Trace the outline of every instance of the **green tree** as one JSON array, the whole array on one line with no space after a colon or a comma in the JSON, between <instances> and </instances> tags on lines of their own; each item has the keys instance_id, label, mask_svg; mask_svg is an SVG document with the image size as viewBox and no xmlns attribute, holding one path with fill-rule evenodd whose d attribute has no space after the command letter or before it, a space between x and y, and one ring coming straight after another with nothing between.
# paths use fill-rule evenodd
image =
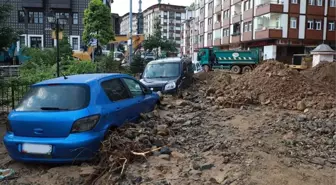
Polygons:
<instances>
[{"instance_id":1,"label":"green tree","mask_svg":"<svg viewBox=\"0 0 336 185\"><path fill-rule=\"evenodd\" d=\"M102 0L91 0L88 7L84 12L84 25L83 40L88 44L90 40L94 38L98 40L100 44L104 45L108 44L111 40L114 40L114 33L112 27L111 14L110 10L107 6L103 4Z\"/></svg>"},{"instance_id":2,"label":"green tree","mask_svg":"<svg viewBox=\"0 0 336 185\"><path fill-rule=\"evenodd\" d=\"M133 74L142 73L144 69L145 65L144 64L144 60L142 59L140 54L136 54L133 59L133 63L132 61L130 65L130 70Z\"/></svg>"},{"instance_id":3,"label":"green tree","mask_svg":"<svg viewBox=\"0 0 336 185\"><path fill-rule=\"evenodd\" d=\"M12 28L6 25L6 22L10 15L12 8L12 7L9 3L8 5L9 0L5 2L0 4L0 50L3 48L8 47L13 43L15 43L18 39L20 32L15 30Z\"/></svg>"},{"instance_id":4,"label":"green tree","mask_svg":"<svg viewBox=\"0 0 336 185\"><path fill-rule=\"evenodd\" d=\"M176 42L172 40L167 40L166 38L162 38L161 26L160 19L156 18L155 20L154 27L154 34L149 36L144 42L143 45L146 51L147 50L151 51L156 48L161 48L161 50L175 52L177 51L176 46Z\"/></svg>"},{"instance_id":5,"label":"green tree","mask_svg":"<svg viewBox=\"0 0 336 185\"><path fill-rule=\"evenodd\" d=\"M63 36L63 37L62 41L61 39L59 44L60 48L60 54L61 60L67 60L72 59L72 55L73 53L71 45L69 42L68 36Z\"/></svg>"}]
</instances>

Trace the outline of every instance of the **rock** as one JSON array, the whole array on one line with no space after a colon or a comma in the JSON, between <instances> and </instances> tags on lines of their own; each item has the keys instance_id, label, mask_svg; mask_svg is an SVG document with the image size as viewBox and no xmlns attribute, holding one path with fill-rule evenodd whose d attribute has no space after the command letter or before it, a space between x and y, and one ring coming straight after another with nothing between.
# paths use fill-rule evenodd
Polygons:
<instances>
[{"instance_id":1,"label":"rock","mask_svg":"<svg viewBox=\"0 0 336 185\"><path fill-rule=\"evenodd\" d=\"M180 158L181 159L185 157L184 154L174 151L171 153L171 156L174 158Z\"/></svg>"},{"instance_id":2,"label":"rock","mask_svg":"<svg viewBox=\"0 0 336 185\"><path fill-rule=\"evenodd\" d=\"M201 171L206 170L208 170L212 168L213 166L214 168L214 164L210 163L207 163L202 165L201 164L200 169Z\"/></svg>"},{"instance_id":3,"label":"rock","mask_svg":"<svg viewBox=\"0 0 336 185\"><path fill-rule=\"evenodd\" d=\"M172 151L168 148L170 147L162 147L160 150L161 155L162 154L166 154L170 155Z\"/></svg>"},{"instance_id":4,"label":"rock","mask_svg":"<svg viewBox=\"0 0 336 185\"><path fill-rule=\"evenodd\" d=\"M326 160L322 158L318 157L316 157L310 160L310 162L314 164L321 165L323 166L324 165Z\"/></svg>"},{"instance_id":5,"label":"rock","mask_svg":"<svg viewBox=\"0 0 336 185\"><path fill-rule=\"evenodd\" d=\"M82 167L80 168L81 172L80 171L80 176L85 177L95 173L96 169L95 168L91 166L86 166L88 167Z\"/></svg>"},{"instance_id":6,"label":"rock","mask_svg":"<svg viewBox=\"0 0 336 185\"><path fill-rule=\"evenodd\" d=\"M192 164L192 168L195 170L199 170L200 168L200 166L197 162L193 161Z\"/></svg>"},{"instance_id":7,"label":"rock","mask_svg":"<svg viewBox=\"0 0 336 185\"><path fill-rule=\"evenodd\" d=\"M333 127L334 129L335 125L333 122L329 121L327 123L326 121L326 126L332 129Z\"/></svg>"},{"instance_id":8,"label":"rock","mask_svg":"<svg viewBox=\"0 0 336 185\"><path fill-rule=\"evenodd\" d=\"M333 139L336 143L336 133L333 137Z\"/></svg>"},{"instance_id":9,"label":"rock","mask_svg":"<svg viewBox=\"0 0 336 185\"><path fill-rule=\"evenodd\" d=\"M157 134L163 136L165 136L169 134L168 126L163 124L164 125L158 125L157 128Z\"/></svg>"},{"instance_id":10,"label":"rock","mask_svg":"<svg viewBox=\"0 0 336 185\"><path fill-rule=\"evenodd\" d=\"M306 109L306 105L303 101L299 101L297 104L297 110L302 111L304 111Z\"/></svg>"},{"instance_id":11,"label":"rock","mask_svg":"<svg viewBox=\"0 0 336 185\"><path fill-rule=\"evenodd\" d=\"M336 158L331 158L327 160L329 161L327 162L330 162L332 164L336 164Z\"/></svg>"},{"instance_id":12,"label":"rock","mask_svg":"<svg viewBox=\"0 0 336 185\"><path fill-rule=\"evenodd\" d=\"M230 158L228 157L224 157L224 159L223 163L226 164L230 162Z\"/></svg>"},{"instance_id":13,"label":"rock","mask_svg":"<svg viewBox=\"0 0 336 185\"><path fill-rule=\"evenodd\" d=\"M208 96L215 93L216 91L217 90L211 87L206 91L206 96Z\"/></svg>"},{"instance_id":14,"label":"rock","mask_svg":"<svg viewBox=\"0 0 336 185\"><path fill-rule=\"evenodd\" d=\"M225 101L225 98L223 97L218 97L215 101L216 103L221 104Z\"/></svg>"},{"instance_id":15,"label":"rock","mask_svg":"<svg viewBox=\"0 0 336 185\"><path fill-rule=\"evenodd\" d=\"M162 154L158 157L161 159L168 160L170 160L170 155L166 154Z\"/></svg>"},{"instance_id":16,"label":"rock","mask_svg":"<svg viewBox=\"0 0 336 185\"><path fill-rule=\"evenodd\" d=\"M190 105L190 102L185 100L178 100L175 102L176 106L185 106Z\"/></svg>"},{"instance_id":17,"label":"rock","mask_svg":"<svg viewBox=\"0 0 336 185\"><path fill-rule=\"evenodd\" d=\"M193 175L200 176L202 175L202 172L198 170L191 170L189 173Z\"/></svg>"},{"instance_id":18,"label":"rock","mask_svg":"<svg viewBox=\"0 0 336 185\"><path fill-rule=\"evenodd\" d=\"M307 121L307 116L303 114L302 114L298 116L297 119L299 122Z\"/></svg>"},{"instance_id":19,"label":"rock","mask_svg":"<svg viewBox=\"0 0 336 185\"><path fill-rule=\"evenodd\" d=\"M213 175L214 176L210 178L210 181L214 183L223 184L221 183L225 181L224 180L228 178L228 175L224 173L219 174Z\"/></svg>"},{"instance_id":20,"label":"rock","mask_svg":"<svg viewBox=\"0 0 336 185\"><path fill-rule=\"evenodd\" d=\"M309 109L307 107L304 111L304 113L310 112L309 111Z\"/></svg>"}]
</instances>

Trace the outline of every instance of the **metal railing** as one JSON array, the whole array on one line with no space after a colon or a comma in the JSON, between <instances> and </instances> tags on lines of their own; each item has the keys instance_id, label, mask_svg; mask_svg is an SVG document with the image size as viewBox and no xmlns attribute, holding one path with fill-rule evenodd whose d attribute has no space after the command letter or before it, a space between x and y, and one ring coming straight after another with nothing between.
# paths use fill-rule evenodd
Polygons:
<instances>
[{"instance_id":1,"label":"metal railing","mask_svg":"<svg viewBox=\"0 0 336 185\"><path fill-rule=\"evenodd\" d=\"M0 89L0 112L8 112L16 107L19 102L27 91L28 91L30 87L30 83L29 85L27 84L1 84Z\"/></svg>"}]
</instances>

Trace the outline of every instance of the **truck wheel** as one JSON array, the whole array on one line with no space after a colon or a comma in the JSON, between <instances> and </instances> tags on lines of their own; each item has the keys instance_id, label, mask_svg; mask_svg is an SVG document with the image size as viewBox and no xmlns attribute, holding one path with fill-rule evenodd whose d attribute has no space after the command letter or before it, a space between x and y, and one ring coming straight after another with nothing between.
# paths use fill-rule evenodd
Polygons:
<instances>
[{"instance_id":1,"label":"truck wheel","mask_svg":"<svg viewBox=\"0 0 336 185\"><path fill-rule=\"evenodd\" d=\"M236 66L232 66L231 71L236 74L242 73L241 72L241 68L239 66L235 65Z\"/></svg>"},{"instance_id":2,"label":"truck wheel","mask_svg":"<svg viewBox=\"0 0 336 185\"><path fill-rule=\"evenodd\" d=\"M243 67L242 71L243 73L247 73L252 71L252 68L250 66L247 66Z\"/></svg>"},{"instance_id":3,"label":"truck wheel","mask_svg":"<svg viewBox=\"0 0 336 185\"><path fill-rule=\"evenodd\" d=\"M210 67L208 65L204 65L203 68L204 72L209 72L210 71Z\"/></svg>"}]
</instances>

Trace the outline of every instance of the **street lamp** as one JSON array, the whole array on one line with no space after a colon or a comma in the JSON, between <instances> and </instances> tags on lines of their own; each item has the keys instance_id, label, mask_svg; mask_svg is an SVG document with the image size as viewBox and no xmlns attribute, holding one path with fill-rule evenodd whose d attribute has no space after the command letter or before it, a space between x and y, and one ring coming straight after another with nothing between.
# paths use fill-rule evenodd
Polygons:
<instances>
[{"instance_id":1,"label":"street lamp","mask_svg":"<svg viewBox=\"0 0 336 185\"><path fill-rule=\"evenodd\" d=\"M57 57L57 77L61 76L60 75L60 61L59 44L59 33L64 29L64 25L67 24L67 17L65 15L61 14L58 16L57 17L54 13L50 12L48 15L47 20L48 18L48 23L50 23L53 30L55 30L56 39Z\"/></svg>"}]
</instances>

